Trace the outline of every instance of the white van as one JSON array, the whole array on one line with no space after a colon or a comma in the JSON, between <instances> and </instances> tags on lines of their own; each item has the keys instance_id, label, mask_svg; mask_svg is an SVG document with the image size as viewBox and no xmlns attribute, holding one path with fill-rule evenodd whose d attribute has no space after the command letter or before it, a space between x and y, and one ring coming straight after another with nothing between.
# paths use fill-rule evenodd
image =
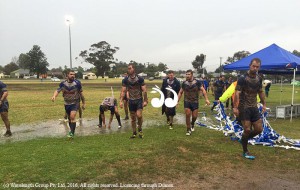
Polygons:
<instances>
[{"instance_id":1,"label":"white van","mask_svg":"<svg viewBox=\"0 0 300 190\"><path fill-rule=\"evenodd\" d=\"M97 79L97 76L93 73L86 73L88 74L83 74L83 79L90 79L88 80L93 79Z\"/></svg>"}]
</instances>

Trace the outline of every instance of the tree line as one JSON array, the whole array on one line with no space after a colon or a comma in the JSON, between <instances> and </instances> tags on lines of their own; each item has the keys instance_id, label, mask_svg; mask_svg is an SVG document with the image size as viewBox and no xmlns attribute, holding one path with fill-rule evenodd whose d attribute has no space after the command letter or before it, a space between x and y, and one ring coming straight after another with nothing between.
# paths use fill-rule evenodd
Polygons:
<instances>
[{"instance_id":1,"label":"tree line","mask_svg":"<svg viewBox=\"0 0 300 190\"><path fill-rule=\"evenodd\" d=\"M94 66L90 69L88 71L94 72L97 76L101 76L116 77L125 74L127 71L127 65L130 63L135 65L137 73L145 72L149 77L155 77L159 71L162 72L166 71L168 69L167 65L161 62L157 64L146 62L147 63L142 63L132 60L128 63L119 60L114 58L115 53L121 48L117 47L112 47L108 42L104 41L100 41L100 42L93 44L86 50L81 51L78 57L74 58L77 60L82 62L81 63L85 62ZM2 71L7 75L16 70L20 68L27 69L32 73L36 74L39 79L39 74L45 74L48 70L49 64L46 56L38 45L33 45L32 49L26 53L22 53L17 57L13 57L10 63L4 66L0 66L0 71ZM239 60L251 54L249 51L243 50L234 53L233 56L228 56L226 60L220 64L215 71L215 73L220 73L224 64L228 64ZM202 53L198 54L200 55L196 55L195 59L191 62L192 66L198 73L202 73L207 74L204 64L206 60L206 55ZM84 71L84 69L80 66L72 69L77 70L78 76L77 77L81 78ZM66 72L67 66L63 67L65 68L60 67L51 69L52 72ZM300 52L295 49L292 53L300 57Z\"/></svg>"}]
</instances>

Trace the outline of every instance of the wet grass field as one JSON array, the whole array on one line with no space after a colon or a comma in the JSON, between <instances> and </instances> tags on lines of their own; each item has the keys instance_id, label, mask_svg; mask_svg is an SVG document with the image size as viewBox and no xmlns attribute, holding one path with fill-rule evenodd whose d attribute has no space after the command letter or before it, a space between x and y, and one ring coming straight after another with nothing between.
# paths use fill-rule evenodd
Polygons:
<instances>
[{"instance_id":1,"label":"wet grass field","mask_svg":"<svg viewBox=\"0 0 300 190\"><path fill-rule=\"evenodd\" d=\"M300 185L300 152L295 150L289 150L259 146L249 146L250 151L258 157L253 161L246 160L241 157L241 145L225 136L220 132L198 127L191 137L185 137L185 127L182 123L183 114L183 103L181 102L178 109L181 124L176 124L173 130L169 130L165 123L165 118L161 114L161 109L152 107L150 102L152 98L159 95L149 93L154 85L162 85L160 80L151 81L145 80L148 85L149 104L144 110L144 120L149 122L144 130L145 139L129 139L131 132L128 122L121 131L95 128L99 112L99 105L106 96L111 96L111 87L113 87L115 97L119 97L121 86L121 79L109 79L105 82L104 80L82 81L87 107L83 114L84 120L83 126L76 129L84 132L86 128L94 128L91 133L76 136L73 141L68 141L65 135L68 129L58 121L64 115L63 100L61 94L53 104L50 99L59 83L35 81L3 81L8 85L10 107L9 114L14 135L21 131L26 129L29 134L34 136L32 129L36 126L55 127L59 131L57 136L37 136L24 141L13 142L7 141L0 144L0 179L1 189L8 183L24 183L57 184L53 189L60 189L58 183L78 190L81 183L114 184L140 184L144 183L153 184L173 184L173 189L229 189L297 189ZM290 122L289 119L281 119L269 118L270 124L278 133L291 138L300 139L300 117ZM283 85L282 96L280 85L271 85L270 96L266 101L274 115L276 105L283 104L290 104L292 87L288 85ZM203 97L200 101L200 111L206 112L207 117L213 119L208 106L204 107ZM296 87L295 103L300 103L300 87ZM124 110L120 110L122 119L124 117ZM209 99L213 101L213 97L209 91Z\"/></svg>"}]
</instances>

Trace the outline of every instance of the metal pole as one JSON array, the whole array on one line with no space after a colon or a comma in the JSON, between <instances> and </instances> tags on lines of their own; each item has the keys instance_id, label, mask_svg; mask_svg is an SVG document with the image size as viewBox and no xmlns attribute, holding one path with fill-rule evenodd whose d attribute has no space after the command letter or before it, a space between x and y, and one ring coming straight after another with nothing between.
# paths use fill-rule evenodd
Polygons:
<instances>
[{"instance_id":1,"label":"metal pole","mask_svg":"<svg viewBox=\"0 0 300 190\"><path fill-rule=\"evenodd\" d=\"M221 75L221 69L222 57L220 57L220 77Z\"/></svg>"},{"instance_id":2,"label":"metal pole","mask_svg":"<svg viewBox=\"0 0 300 190\"><path fill-rule=\"evenodd\" d=\"M70 27L71 23L69 21L69 39L70 53L70 69L72 69L72 57L71 44L71 31Z\"/></svg>"},{"instance_id":3,"label":"metal pole","mask_svg":"<svg viewBox=\"0 0 300 190\"><path fill-rule=\"evenodd\" d=\"M296 68L294 68L294 76L293 85L292 98L291 111L290 123L291 122L292 122L293 106L294 100L294 93L295 79Z\"/></svg>"},{"instance_id":4,"label":"metal pole","mask_svg":"<svg viewBox=\"0 0 300 190\"><path fill-rule=\"evenodd\" d=\"M282 88L283 80L283 76L281 76L281 87L280 100L280 106L282 103L282 95L283 91Z\"/></svg>"},{"instance_id":5,"label":"metal pole","mask_svg":"<svg viewBox=\"0 0 300 190\"><path fill-rule=\"evenodd\" d=\"M205 66L204 68L202 64L203 72L203 78L205 77L205 73L204 70ZM206 61L206 55L204 55L204 62ZM204 63L203 63L203 64L204 64Z\"/></svg>"}]
</instances>

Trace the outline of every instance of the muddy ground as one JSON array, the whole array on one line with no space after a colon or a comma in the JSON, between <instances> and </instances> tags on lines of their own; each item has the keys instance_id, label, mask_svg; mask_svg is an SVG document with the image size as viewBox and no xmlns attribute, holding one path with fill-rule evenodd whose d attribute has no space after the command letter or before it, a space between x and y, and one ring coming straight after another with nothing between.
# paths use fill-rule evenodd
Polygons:
<instances>
[{"instance_id":1,"label":"muddy ground","mask_svg":"<svg viewBox=\"0 0 300 190\"><path fill-rule=\"evenodd\" d=\"M166 189L176 189L180 190L185 189L270 189L274 190L289 189L300 189L300 173L287 173L287 171L271 171L273 172L254 170L246 171L242 170L238 171L234 170L232 166L223 166L223 170L208 168L199 168L199 171L192 175L191 176L179 175L175 182L171 182L175 187ZM69 130L67 123L62 119L48 121L29 124L25 124L18 126L12 126L13 136L8 138L1 136L0 139L0 143L3 144L11 142L22 141L45 137L65 137ZM120 129L117 128L117 123L114 118L111 129L105 128L100 129L97 127L98 119L88 119L84 118L82 122L77 121L76 136L84 136L97 134L116 133L131 131L130 120L122 120L123 127ZM148 121L150 120L144 122L144 127L158 126L164 123L161 121ZM181 124L185 124L185 116L179 113L174 119L174 123ZM199 117L202 123L205 123L210 125L213 123L208 117L206 123ZM2 127L2 133L6 132L4 127Z\"/></svg>"},{"instance_id":2,"label":"muddy ground","mask_svg":"<svg viewBox=\"0 0 300 190\"><path fill-rule=\"evenodd\" d=\"M59 119L55 120L51 120L43 122L32 123L28 124L23 124L19 126L11 126L11 129L14 135L8 138L1 135L0 139L0 143L14 142L19 141L24 141L38 138L47 137L62 137L66 136L69 131L68 123L63 120L65 119ZM106 128L101 128L97 127L98 123L98 119L84 118L81 123L78 119L77 124L75 135L78 136L85 136L90 135L110 133L119 132L124 132L131 131L131 124L130 120L121 119L122 124L122 128L118 130L118 124L116 119L114 118L110 129L108 129L108 125ZM162 121L152 120L144 121L143 126L144 128L155 126L159 126L164 123ZM174 119L174 123L181 124L185 124L185 118L182 114L178 114ZM2 130L2 134L6 133L5 132L5 128L3 125ZM108 124L108 118L106 118L106 124Z\"/></svg>"}]
</instances>

